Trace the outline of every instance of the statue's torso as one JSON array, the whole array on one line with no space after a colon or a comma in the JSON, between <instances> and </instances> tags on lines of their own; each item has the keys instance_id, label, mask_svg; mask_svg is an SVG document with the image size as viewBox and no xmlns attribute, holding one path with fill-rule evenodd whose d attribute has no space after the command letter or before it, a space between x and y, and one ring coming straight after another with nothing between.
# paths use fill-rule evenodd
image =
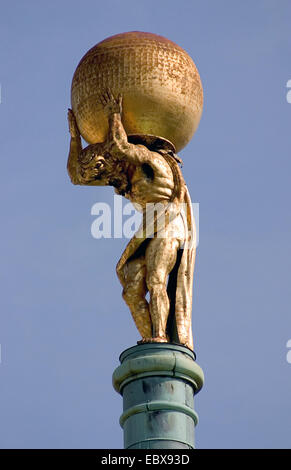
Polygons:
<instances>
[{"instance_id":1,"label":"statue's torso","mask_svg":"<svg viewBox=\"0 0 291 470\"><path fill-rule=\"evenodd\" d=\"M171 198L174 188L174 184L172 170L162 156L152 151L152 159L149 163L145 163L138 165L136 165L131 169L129 178L130 180L130 189L128 196L132 203L140 205L144 210L146 208L146 204L151 203L168 202Z\"/></svg>"}]
</instances>

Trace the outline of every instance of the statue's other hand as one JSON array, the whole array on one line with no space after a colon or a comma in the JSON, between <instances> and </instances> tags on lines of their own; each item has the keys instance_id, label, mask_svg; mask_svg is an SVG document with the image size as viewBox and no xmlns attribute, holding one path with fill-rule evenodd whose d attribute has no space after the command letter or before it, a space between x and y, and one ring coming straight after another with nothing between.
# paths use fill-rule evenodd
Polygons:
<instances>
[{"instance_id":1,"label":"statue's other hand","mask_svg":"<svg viewBox=\"0 0 291 470\"><path fill-rule=\"evenodd\" d=\"M102 104L104 111L107 116L109 116L115 113L121 114L122 112L122 96L118 94L118 98L116 99L111 91L111 90L107 89L106 91L99 95L99 102Z\"/></svg>"},{"instance_id":2,"label":"statue's other hand","mask_svg":"<svg viewBox=\"0 0 291 470\"><path fill-rule=\"evenodd\" d=\"M80 136L80 133L77 124L75 116L72 110L72 109L69 108L68 111L68 117L69 131L72 138L76 138Z\"/></svg>"}]
</instances>

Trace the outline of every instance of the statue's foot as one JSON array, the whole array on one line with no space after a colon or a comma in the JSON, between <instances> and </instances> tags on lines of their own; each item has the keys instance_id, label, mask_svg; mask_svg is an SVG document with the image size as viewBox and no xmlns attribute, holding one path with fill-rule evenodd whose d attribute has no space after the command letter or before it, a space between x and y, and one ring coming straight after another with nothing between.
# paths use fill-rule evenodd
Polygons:
<instances>
[{"instance_id":1,"label":"statue's foot","mask_svg":"<svg viewBox=\"0 0 291 470\"><path fill-rule=\"evenodd\" d=\"M160 343L168 342L169 341L167 337L165 336L159 336L151 338L151 342L155 342Z\"/></svg>"},{"instance_id":2,"label":"statue's foot","mask_svg":"<svg viewBox=\"0 0 291 470\"><path fill-rule=\"evenodd\" d=\"M164 343L169 341L167 337L165 336L158 336L156 337L146 338L142 338L142 340L138 341L137 344L155 343Z\"/></svg>"},{"instance_id":3,"label":"statue's foot","mask_svg":"<svg viewBox=\"0 0 291 470\"><path fill-rule=\"evenodd\" d=\"M142 338L141 340L137 342L138 346L139 344L143 344L150 343L151 342L151 338Z\"/></svg>"}]
</instances>

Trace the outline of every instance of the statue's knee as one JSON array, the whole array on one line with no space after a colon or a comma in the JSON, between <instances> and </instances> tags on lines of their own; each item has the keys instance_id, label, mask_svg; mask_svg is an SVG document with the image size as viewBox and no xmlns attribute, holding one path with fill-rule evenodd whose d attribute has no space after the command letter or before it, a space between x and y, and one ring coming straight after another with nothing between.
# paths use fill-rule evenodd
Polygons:
<instances>
[{"instance_id":1,"label":"statue's knee","mask_svg":"<svg viewBox=\"0 0 291 470\"><path fill-rule=\"evenodd\" d=\"M158 294L163 292L166 288L165 282L158 276L149 276L147 279L147 287L150 293L150 295L155 294L159 295Z\"/></svg>"},{"instance_id":2,"label":"statue's knee","mask_svg":"<svg viewBox=\"0 0 291 470\"><path fill-rule=\"evenodd\" d=\"M122 296L126 303L136 303L136 301L144 297L140 291L140 286L136 283L131 283L131 284L124 287L122 294Z\"/></svg>"},{"instance_id":3,"label":"statue's knee","mask_svg":"<svg viewBox=\"0 0 291 470\"><path fill-rule=\"evenodd\" d=\"M121 278L124 278L124 266L122 266L121 268L120 263L119 261L116 266L116 273L119 279L121 280Z\"/></svg>"},{"instance_id":4,"label":"statue's knee","mask_svg":"<svg viewBox=\"0 0 291 470\"><path fill-rule=\"evenodd\" d=\"M127 270L127 266L125 265L120 266L119 262L116 267L116 272L119 280L123 288L124 288L126 284Z\"/></svg>"}]
</instances>

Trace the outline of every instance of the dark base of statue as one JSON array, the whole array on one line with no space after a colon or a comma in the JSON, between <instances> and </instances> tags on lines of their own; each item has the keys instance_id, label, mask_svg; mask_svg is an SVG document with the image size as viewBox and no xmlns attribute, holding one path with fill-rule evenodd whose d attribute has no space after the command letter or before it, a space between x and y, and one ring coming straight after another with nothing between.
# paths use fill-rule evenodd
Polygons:
<instances>
[{"instance_id":1,"label":"dark base of statue","mask_svg":"<svg viewBox=\"0 0 291 470\"><path fill-rule=\"evenodd\" d=\"M169 343L148 343L132 347L124 351L120 357L121 364L113 373L113 386L123 397L123 412L120 418L120 424L124 431L124 449L195 449L195 427L198 421L198 416L194 409L194 395L198 393L202 387L204 378L202 369L196 364L194 353L189 349L181 345Z\"/></svg>"}]
</instances>

